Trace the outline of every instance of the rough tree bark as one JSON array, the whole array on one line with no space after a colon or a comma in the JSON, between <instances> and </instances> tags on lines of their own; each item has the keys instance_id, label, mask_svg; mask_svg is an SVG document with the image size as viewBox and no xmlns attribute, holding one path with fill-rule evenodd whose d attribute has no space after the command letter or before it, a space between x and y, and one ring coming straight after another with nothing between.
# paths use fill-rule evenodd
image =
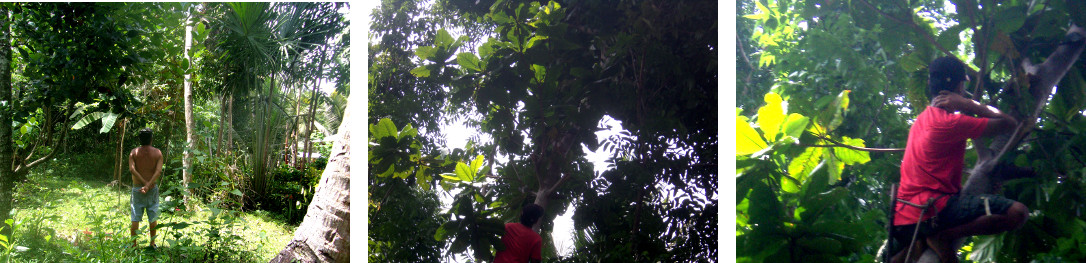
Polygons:
<instances>
[{"instance_id":1,"label":"rough tree bark","mask_svg":"<svg viewBox=\"0 0 1086 263\"><path fill-rule=\"evenodd\" d=\"M306 214L300 226L296 229L294 237L278 255L269 262L290 262L297 260L304 262L349 262L350 188L350 130L347 125L352 121L351 116L353 106L349 106L341 123L339 136L335 140L328 163L322 175L321 180Z\"/></svg>"},{"instance_id":2,"label":"rough tree bark","mask_svg":"<svg viewBox=\"0 0 1086 263\"><path fill-rule=\"evenodd\" d=\"M1005 135L996 137L987 147L977 147L979 157L962 189L962 194L997 194L998 188L1004 178L998 178L992 174L993 169L1004 154L1018 147L1022 141L1035 127L1036 121L1048 102L1049 97L1043 94L1051 94L1054 87L1068 71L1081 54L1086 44L1081 37L1086 36L1086 30L1076 25L1072 25L1068 32L1068 40L1075 40L1064 43L1046 59L1044 63L1035 66L1026 61L1022 62L1022 72L1027 72L1026 76L1016 76L1017 78L1028 77L1030 94L1034 94L1033 109L1022 109L1018 112L1008 112L1021 120L1013 132ZM928 248L917 262L939 262L937 254ZM964 243L965 238L955 241L954 251L958 251ZM1007 99L1018 99L1012 96ZM1072 34L1080 34L1076 37Z\"/></svg>"}]
</instances>

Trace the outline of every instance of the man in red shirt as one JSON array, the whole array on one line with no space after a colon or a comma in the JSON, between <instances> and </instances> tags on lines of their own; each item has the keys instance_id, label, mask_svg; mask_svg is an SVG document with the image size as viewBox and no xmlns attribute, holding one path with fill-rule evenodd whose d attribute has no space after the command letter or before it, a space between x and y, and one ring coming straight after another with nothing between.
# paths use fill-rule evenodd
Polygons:
<instances>
[{"instance_id":1,"label":"man in red shirt","mask_svg":"<svg viewBox=\"0 0 1086 263\"><path fill-rule=\"evenodd\" d=\"M1028 208L1019 202L995 195L960 195L966 139L993 136L1013 129L1018 122L1015 118L962 96L968 79L963 62L953 57L941 57L932 62L929 68L928 94L932 104L924 109L911 127L900 171L901 175L893 224L895 245L891 250L894 256L892 262L904 262L908 256L909 260L916 260L925 249L931 247L939 256L940 262L947 263L958 262L956 251L952 251L952 241L962 237L994 234L1019 228L1028 217ZM931 207L925 209L909 204L926 205L932 200ZM919 222L920 228L914 243L913 236ZM907 244L912 247L912 255L907 255Z\"/></svg>"},{"instance_id":2,"label":"man in red shirt","mask_svg":"<svg viewBox=\"0 0 1086 263\"><path fill-rule=\"evenodd\" d=\"M541 236L532 230L532 226L543 216L543 208L536 204L530 204L523 207L519 223L509 223L505 224L505 229L506 233L502 236L502 241L505 246L505 250L497 252L494 263L510 263L541 262L541 255L542 241Z\"/></svg>"}]
</instances>

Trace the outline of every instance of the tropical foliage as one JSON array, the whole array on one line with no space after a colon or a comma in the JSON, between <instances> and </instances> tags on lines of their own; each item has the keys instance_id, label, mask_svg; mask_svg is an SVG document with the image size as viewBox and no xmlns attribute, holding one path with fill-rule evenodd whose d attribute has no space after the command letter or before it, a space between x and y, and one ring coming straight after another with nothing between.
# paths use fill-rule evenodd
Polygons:
<instances>
[{"instance_id":1,"label":"tropical foliage","mask_svg":"<svg viewBox=\"0 0 1086 263\"><path fill-rule=\"evenodd\" d=\"M478 261L489 261L495 251L501 250L502 223L515 221L524 204L533 203L543 206L546 212L537 229L544 238L545 260L582 261L694 261L717 257L716 218L716 3L712 1L674 2L670 1L586 2L547 1L438 1L431 5L413 1L385 1L374 11L369 92L371 133L370 164L370 261L411 261L411 255L430 261L440 260L442 255L458 257L468 254ZM572 210L577 248L568 255L559 255L552 235L556 216ZM449 149L441 136L447 124L461 121L480 133L463 148ZM404 229L387 213L409 214L435 230ZM390 252L392 248L420 246L419 236L395 236L393 233L419 233L440 242L428 242L414 255ZM604 172L597 174L585 155L590 152L606 152L610 158ZM450 197L447 209L403 206L429 200L435 195ZM621 121L622 133L601 139L595 133Z\"/></svg>"},{"instance_id":2,"label":"tropical foliage","mask_svg":"<svg viewBox=\"0 0 1086 263\"><path fill-rule=\"evenodd\" d=\"M237 254L238 236L218 231L235 224L245 211L276 215L281 224L296 226L304 217L332 148L331 142L343 118L349 93L347 28L345 3L12 3L0 5L0 66L0 95L0 131L0 177L0 222L24 222L15 211L37 208L16 201L22 187L52 176L69 176L41 170L42 165L76 166L92 172L79 178L119 188L130 184L126 152L140 145L132 136L141 128L151 128L155 133L153 146L162 150L165 160L161 184L163 198L185 201L169 205L191 215L209 213L210 217L160 226L180 230L192 226L215 230L208 233L206 260L224 258L252 261L254 257ZM15 244L41 237L22 237L9 224L0 233L8 259ZM63 242L58 233L49 233L44 242ZM53 261L47 258L23 258L27 260ZM111 254L113 250L98 250L98 254Z\"/></svg>"},{"instance_id":3,"label":"tropical foliage","mask_svg":"<svg viewBox=\"0 0 1086 263\"><path fill-rule=\"evenodd\" d=\"M1083 245L1082 197L1077 190L1083 183L1081 152L1075 147L1083 114L1083 65L1075 61L1083 43L1081 36L1067 34L1086 22L1077 1L825 1L750 0L737 2L737 162L737 222L739 262L792 262L809 261L872 262L886 238L885 223L891 184L897 182L901 155L895 148L904 148L910 123L927 104L926 89L927 63L939 56L955 56L970 65L971 80L967 89L973 98L1026 120L1012 133L991 142L973 142L966 156L967 167L972 166L966 191L995 192L1026 204L1032 212L1024 228L1013 233L970 238L959 251L962 262L1055 262L1083 260L1083 255L1073 248ZM996 162L1015 165L1028 172L1011 175L992 173Z\"/></svg>"}]
</instances>

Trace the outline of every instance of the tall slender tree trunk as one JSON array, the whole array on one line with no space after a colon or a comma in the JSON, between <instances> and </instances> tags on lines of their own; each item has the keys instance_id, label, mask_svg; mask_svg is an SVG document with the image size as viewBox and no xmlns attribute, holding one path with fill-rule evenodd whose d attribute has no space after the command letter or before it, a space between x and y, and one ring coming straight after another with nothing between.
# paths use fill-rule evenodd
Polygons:
<instances>
[{"instance_id":1,"label":"tall slender tree trunk","mask_svg":"<svg viewBox=\"0 0 1086 263\"><path fill-rule=\"evenodd\" d=\"M233 140L233 135L235 132L233 126L233 117L234 113L233 109L234 101L232 91L225 100L226 104L225 125L225 137L224 152L226 156L230 156L232 154Z\"/></svg>"},{"instance_id":2,"label":"tall slender tree trunk","mask_svg":"<svg viewBox=\"0 0 1086 263\"><path fill-rule=\"evenodd\" d=\"M219 109L220 107L219 124L218 129L216 137L216 149L215 153L217 153L221 156L225 156L224 133L226 127L226 118L227 114L226 109L226 99L227 97L225 93L221 95L220 100Z\"/></svg>"},{"instance_id":3,"label":"tall slender tree trunk","mask_svg":"<svg viewBox=\"0 0 1086 263\"><path fill-rule=\"evenodd\" d=\"M11 227L1 223L8 219L13 206L12 198L15 180L15 173L13 168L12 127L11 129L12 116L11 112L12 108L11 61L11 41L9 28L11 23L7 8L0 8L0 107L4 107L4 113L0 115L0 226L4 226L0 231L0 235L6 236L10 239L12 232Z\"/></svg>"},{"instance_id":4,"label":"tall slender tree trunk","mask_svg":"<svg viewBox=\"0 0 1086 263\"><path fill-rule=\"evenodd\" d=\"M124 149L124 141L126 130L126 126L128 119L126 118L121 120L121 129L117 131L118 135L117 137L118 139L115 157L115 166L113 180L118 183L116 184L119 188L125 182L120 179L122 178L124 169L122 168L124 163L123 155Z\"/></svg>"},{"instance_id":5,"label":"tall slender tree trunk","mask_svg":"<svg viewBox=\"0 0 1086 263\"><path fill-rule=\"evenodd\" d=\"M291 262L296 259L302 262L349 262L350 215L350 131L348 127L353 109L349 105L341 124L339 136L334 143L329 160L306 214L300 226L296 229L294 237L278 255L269 262Z\"/></svg>"},{"instance_id":6,"label":"tall slender tree trunk","mask_svg":"<svg viewBox=\"0 0 1086 263\"><path fill-rule=\"evenodd\" d=\"M192 182L192 155L191 148L195 147L193 143L193 133L194 125L192 113L192 92L190 74L185 73L183 84L184 88L184 113L186 132L186 146L183 153L183 167L182 171L183 177L183 183L186 187L185 202L188 203L192 194L192 190L188 187ZM191 64L191 58L189 54L192 40L192 32L191 19L186 19L185 24L185 42L184 53L185 63Z\"/></svg>"},{"instance_id":7,"label":"tall slender tree trunk","mask_svg":"<svg viewBox=\"0 0 1086 263\"><path fill-rule=\"evenodd\" d=\"M315 117L315 113L317 97L318 87L320 83L320 79L318 79L317 84L313 89L311 93L310 102L309 113L307 114L308 120L306 123L306 132L304 136L305 147L303 153L304 157L302 161L302 166L304 167L312 156L311 157L312 144L311 135L314 128Z\"/></svg>"},{"instance_id":8,"label":"tall slender tree trunk","mask_svg":"<svg viewBox=\"0 0 1086 263\"><path fill-rule=\"evenodd\" d=\"M321 49L321 57L316 80L316 85L313 87L310 98L310 107L308 116L309 120L306 124L307 128L304 140L305 144L304 157L302 161L303 167L308 162L311 157L311 135L314 128L314 122L316 121L315 114L318 98L317 96L321 82L323 79L323 70L326 60L327 47Z\"/></svg>"}]
</instances>

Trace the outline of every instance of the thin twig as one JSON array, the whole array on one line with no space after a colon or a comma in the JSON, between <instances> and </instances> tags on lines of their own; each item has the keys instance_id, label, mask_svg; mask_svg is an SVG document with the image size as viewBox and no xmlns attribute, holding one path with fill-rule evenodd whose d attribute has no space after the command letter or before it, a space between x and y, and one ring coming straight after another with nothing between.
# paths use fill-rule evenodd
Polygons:
<instances>
[{"instance_id":1,"label":"thin twig","mask_svg":"<svg viewBox=\"0 0 1086 263\"><path fill-rule=\"evenodd\" d=\"M872 148L860 147L844 144L827 137L824 137L820 135L815 135L821 139L831 142L833 144L825 145L800 145L806 147L839 147L862 151L875 152L897 152L904 151L904 148Z\"/></svg>"}]
</instances>

